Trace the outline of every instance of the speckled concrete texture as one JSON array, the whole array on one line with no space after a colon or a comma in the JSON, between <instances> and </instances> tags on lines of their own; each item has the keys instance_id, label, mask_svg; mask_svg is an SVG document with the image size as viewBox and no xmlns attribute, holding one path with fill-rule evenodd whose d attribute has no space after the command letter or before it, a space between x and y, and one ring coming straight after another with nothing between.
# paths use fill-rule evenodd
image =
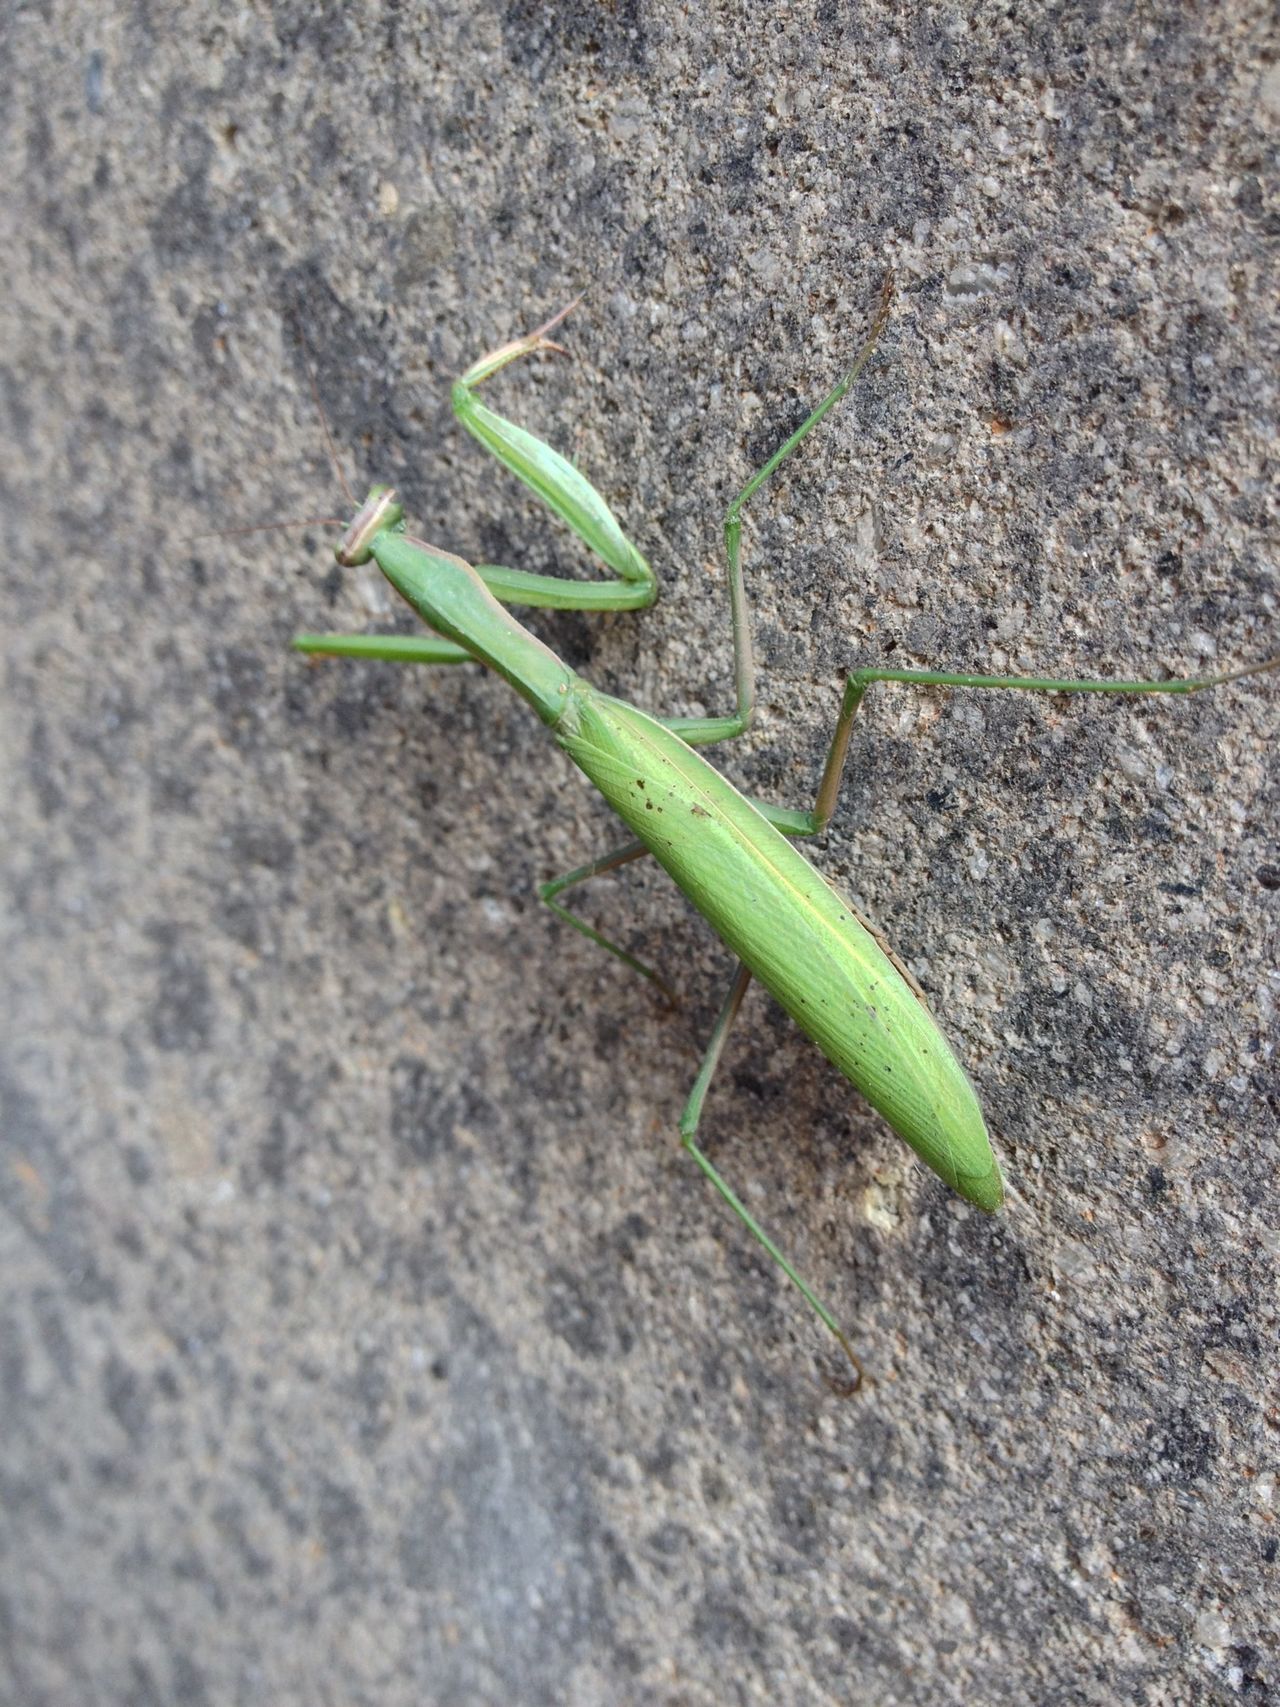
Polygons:
<instances>
[{"instance_id":1,"label":"speckled concrete texture","mask_svg":"<svg viewBox=\"0 0 1280 1707\"><path fill-rule=\"evenodd\" d=\"M857 391L753 506L746 532L762 684L760 724L722 762L751 791L807 805L849 664L1126 675L1225 669L1277 650L1275 485L1278 47L1265 3L859 4L166 4L48 0L1 9L3 630L0 1284L0 1699L17 1707L444 1707L1223 1703L1280 1701L1277 1540L1277 677L1189 699L1131 703L877 689L867 701L821 867L879 921L927 988L987 1107L1014 1200L992 1221L948 1196L764 997L750 997L706 1115L709 1150L851 1329L873 1382L852 1402L831 1393L829 1341L683 1157L675 1124L729 973L724 952L656 872L638 867L583 892L583 909L679 986L678 1011L536 904L535 885L611 844L609 815L496 677L305 661L286 648L298 628L401 623L375 573L335 568L330 528L209 538L236 525L340 514L300 338L352 479L402 485L416 530L470 558L580 574L584 555L451 421L448 382L472 357L588 291L564 333L573 355L504 373L489 399L578 457L663 576L662 602L645 615L534 615L534 627L600 685L667 713L725 709L732 687L718 522L725 503L857 349L890 263L901 294L880 354Z\"/></svg>"}]
</instances>

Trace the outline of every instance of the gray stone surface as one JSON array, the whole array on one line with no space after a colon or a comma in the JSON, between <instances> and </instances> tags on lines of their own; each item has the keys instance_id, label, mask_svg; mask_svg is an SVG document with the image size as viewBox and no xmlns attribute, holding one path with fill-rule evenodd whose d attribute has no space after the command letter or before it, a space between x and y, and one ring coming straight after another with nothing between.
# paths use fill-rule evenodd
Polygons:
<instances>
[{"instance_id":1,"label":"gray stone surface","mask_svg":"<svg viewBox=\"0 0 1280 1707\"><path fill-rule=\"evenodd\" d=\"M3 1213L0 1217L0 1698L19 1707L180 1704L1260 1703L1277 1700L1275 911L1277 679L1185 701L1117 703L881 690L869 701L822 865L890 931L971 1067L1017 1196L988 1222L929 1178L775 1008L752 998L709 1106L709 1147L851 1328L875 1383L852 1403L830 1394L825 1337L690 1169L673 1131L728 970L721 949L652 871L599 884L584 905L679 983L678 1013L536 905L534 884L609 843L608 817L497 679L301 661L285 645L300 626L374 627L395 615L373 576L335 570L325 528L229 540L207 530L341 510L289 315L301 324L347 467L403 485L418 529L468 556L576 572L581 555L451 423L447 382L475 354L589 289L566 334L575 356L505 375L493 398L581 458L661 571L664 599L648 616L536 618L537 629L599 683L666 711L725 707L730 675L717 521L724 503L857 347L888 262L902 293L883 351L858 392L752 510L748 556L764 689L759 727L723 763L755 791L806 801L849 662L1126 674L1228 667L1275 650L1275 41L1266 4L959 5L225 5L45 2L0 11L3 292Z\"/></svg>"}]
</instances>

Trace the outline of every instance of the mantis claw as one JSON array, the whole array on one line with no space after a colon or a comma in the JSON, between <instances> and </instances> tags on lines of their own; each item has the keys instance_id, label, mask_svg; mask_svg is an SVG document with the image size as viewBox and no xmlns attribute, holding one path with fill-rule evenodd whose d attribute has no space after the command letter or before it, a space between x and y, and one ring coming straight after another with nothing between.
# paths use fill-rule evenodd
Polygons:
<instances>
[{"instance_id":1,"label":"mantis claw","mask_svg":"<svg viewBox=\"0 0 1280 1707\"><path fill-rule=\"evenodd\" d=\"M860 1361L853 1351L847 1339L839 1329L832 1329L853 1370L853 1379L840 1379L824 1371L822 1375L823 1383L834 1396L841 1399L853 1398L864 1386L871 1384Z\"/></svg>"},{"instance_id":2,"label":"mantis claw","mask_svg":"<svg viewBox=\"0 0 1280 1707\"><path fill-rule=\"evenodd\" d=\"M540 340L545 338L545 334L552 330L564 320L585 299L586 291L580 293L563 308L546 321L539 327L527 335L528 340Z\"/></svg>"},{"instance_id":3,"label":"mantis claw","mask_svg":"<svg viewBox=\"0 0 1280 1707\"><path fill-rule=\"evenodd\" d=\"M560 324L581 302L585 293L581 293L575 299L535 329L519 338L509 341L483 356L468 369L458 383L465 388L477 385L514 360L543 350L565 355L569 353L565 347L548 338L546 334Z\"/></svg>"}]
</instances>

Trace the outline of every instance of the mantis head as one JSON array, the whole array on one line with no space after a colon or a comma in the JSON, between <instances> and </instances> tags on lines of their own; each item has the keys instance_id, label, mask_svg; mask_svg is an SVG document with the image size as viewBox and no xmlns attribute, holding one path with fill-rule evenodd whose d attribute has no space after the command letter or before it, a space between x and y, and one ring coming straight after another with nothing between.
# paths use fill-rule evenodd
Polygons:
<instances>
[{"instance_id":1,"label":"mantis head","mask_svg":"<svg viewBox=\"0 0 1280 1707\"><path fill-rule=\"evenodd\" d=\"M374 486L348 527L335 552L336 561L345 568L367 563L372 555L371 544L378 534L398 527L403 520L403 511L393 487Z\"/></svg>"}]
</instances>

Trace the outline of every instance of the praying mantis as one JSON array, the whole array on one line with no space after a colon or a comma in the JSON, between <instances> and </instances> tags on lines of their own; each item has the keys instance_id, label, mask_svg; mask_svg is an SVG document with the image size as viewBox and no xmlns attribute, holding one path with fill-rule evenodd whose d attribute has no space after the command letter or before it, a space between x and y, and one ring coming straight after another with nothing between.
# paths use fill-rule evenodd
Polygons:
<instances>
[{"instance_id":1,"label":"praying mantis","mask_svg":"<svg viewBox=\"0 0 1280 1707\"><path fill-rule=\"evenodd\" d=\"M853 387L875 349L891 310L892 282L887 280L869 336L850 367L729 504L723 519L736 704L727 716L661 718L598 690L517 621L506 606L605 611L644 609L657 597L657 577L596 488L558 451L481 403L476 390L514 361L562 348L548 337L576 304L475 361L452 387L452 410L469 433L548 507L612 574L581 582L497 565L476 565L408 533L396 491L375 485L355 514L335 553L341 566L373 562L428 627L422 636L302 634L293 643L300 652L434 665L485 664L522 697L625 824L630 839L540 888L540 896L563 921L666 991L658 973L571 911L559 898L572 888L643 857L654 857L738 960L679 1123L680 1140L698 1168L835 1336L860 1380L862 1368L837 1320L712 1163L697 1141L705 1100L728 1035L752 978L764 986L864 1098L951 1188L986 1212L1000 1209L1005 1189L977 1096L910 973L856 908L806 860L793 843L822 833L835 806L854 720L869 687L876 683L1048 693L1189 694L1278 667L1280 657L1218 675L1167 681L1102 681L875 668L850 670L814 802L807 810L780 807L743 795L697 749L743 735L753 720L756 680L741 560L743 508Z\"/></svg>"}]
</instances>

